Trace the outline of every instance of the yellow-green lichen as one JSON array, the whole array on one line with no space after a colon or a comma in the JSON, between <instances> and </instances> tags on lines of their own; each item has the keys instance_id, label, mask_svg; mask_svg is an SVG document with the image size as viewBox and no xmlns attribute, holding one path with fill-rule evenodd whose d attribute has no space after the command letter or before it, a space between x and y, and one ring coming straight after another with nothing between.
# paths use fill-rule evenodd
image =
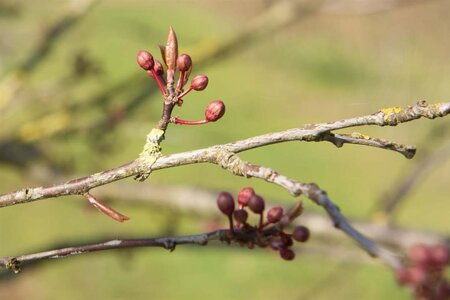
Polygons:
<instances>
[{"instance_id":1,"label":"yellow-green lichen","mask_svg":"<svg viewBox=\"0 0 450 300\"><path fill-rule=\"evenodd\" d=\"M398 106L395 107L388 108L384 108L380 109L380 113L381 111L384 115L383 119L386 123L389 119L390 115L395 114L393 115L401 113L403 110L403 108Z\"/></svg>"},{"instance_id":2,"label":"yellow-green lichen","mask_svg":"<svg viewBox=\"0 0 450 300\"><path fill-rule=\"evenodd\" d=\"M136 178L141 181L145 180L149 175L151 171L152 166L161 155L161 148L160 144L164 137L164 131L156 128L153 128L147 136L146 143L142 151L139 155L139 159L140 171Z\"/></svg>"},{"instance_id":3,"label":"yellow-green lichen","mask_svg":"<svg viewBox=\"0 0 450 300\"><path fill-rule=\"evenodd\" d=\"M371 139L370 137L359 132L354 132L350 135L354 138L361 139L369 140Z\"/></svg>"}]
</instances>

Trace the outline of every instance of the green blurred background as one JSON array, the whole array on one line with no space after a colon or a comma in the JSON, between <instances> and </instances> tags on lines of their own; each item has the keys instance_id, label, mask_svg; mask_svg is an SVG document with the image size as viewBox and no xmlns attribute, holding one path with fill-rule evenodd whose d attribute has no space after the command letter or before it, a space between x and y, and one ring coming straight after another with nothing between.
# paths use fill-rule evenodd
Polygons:
<instances>
[{"instance_id":1,"label":"green blurred background","mask_svg":"<svg viewBox=\"0 0 450 300\"><path fill-rule=\"evenodd\" d=\"M450 18L450 1L241 1L117 1L0 1L0 193L10 192L22 187L62 181L113 167L134 159L140 151L147 133L161 114L161 101L156 86L135 63L137 50L147 49L159 58L158 44L164 44L170 24L177 31L181 53L190 53L194 62L193 74L208 74L210 82L206 91L191 93L174 113L185 119L200 119L209 100L223 99L228 109L223 119L216 123L198 127L170 126L163 147L163 153L176 153L312 123L330 121L374 112L383 107L411 105L422 99L432 102L446 101L450 92ZM220 245L203 248L180 247L172 253L158 249L95 253L31 266L18 275L0 277L0 299L204 299L409 299L408 291L397 286L390 271L380 263L363 255L357 259L344 258L340 255L314 253L314 228L312 242L298 248L297 260L287 263L268 250L248 250ZM0 256L15 255L46 249L58 244L76 244L85 241L121 237L149 237L164 234L192 234L204 231L209 222L223 219L219 214L198 216L157 206L115 201L113 206L132 218L120 225L87 206L83 197L72 196L0 209ZM375 220L377 203L383 194L410 171L414 162L394 152L349 145L339 149L327 143L286 143L253 150L240 155L246 160L271 167L290 177L319 184L350 218ZM395 224L450 235L448 184L450 180L450 162L444 158L414 188L395 216ZM251 185L267 199L287 205L293 200L283 189L260 181L236 177L212 165L192 165L155 172L148 180L151 184L180 185L237 193L241 187ZM449 120L421 120L393 128L359 128L362 133L418 146L418 157L439 147L448 137ZM333 249L347 241L343 234L341 240L325 246ZM305 199L306 209L320 212L319 208Z\"/></svg>"}]
</instances>

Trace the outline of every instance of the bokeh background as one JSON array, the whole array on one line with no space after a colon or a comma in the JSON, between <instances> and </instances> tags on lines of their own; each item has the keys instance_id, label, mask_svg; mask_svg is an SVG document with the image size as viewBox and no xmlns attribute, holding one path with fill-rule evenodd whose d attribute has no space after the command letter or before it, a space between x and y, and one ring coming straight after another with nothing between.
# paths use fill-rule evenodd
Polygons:
<instances>
[{"instance_id":1,"label":"bokeh background","mask_svg":"<svg viewBox=\"0 0 450 300\"><path fill-rule=\"evenodd\" d=\"M209 100L222 99L227 105L227 113L220 122L198 127L170 126L163 147L164 153L176 153L312 123L330 121L374 112L383 107L411 105L422 98L431 102L447 101L450 93L450 1L354 0L324 1L205 1L88 1L26 1L0 0L0 194L21 188L58 182L110 168L134 159L141 149L146 135L161 114L161 99L153 82L135 63L137 50L146 49L159 57L158 44L164 44L170 24L176 29L181 53L190 53L194 62L193 74L207 73L211 82L205 92L190 94L175 113L186 119L200 119ZM287 263L265 249L251 250L217 244L206 247L180 247L172 253L159 249L104 252L31 265L18 275L2 273L0 279L0 299L274 299L409 299L408 291L397 286L390 271L378 261L370 259L343 235L336 239L315 240L313 235L310 243L298 247L296 260ZM117 237L148 237L171 234L192 234L204 231L214 222L226 222L219 212L201 213L164 206L164 188L180 187L237 193L241 187L251 185L270 202L288 205L293 200L283 189L260 181L236 177L212 165L192 165L155 172L145 183L137 184L130 178L119 189L107 186L94 191L109 193L107 199L114 207L131 217L130 221L118 224L87 205L82 197L71 196L0 209L0 256L17 255L61 245L71 245ZM413 171L417 163L443 147L448 140L449 119L422 120L392 128L359 128L362 133L419 146L417 158L409 160L394 152L348 145L338 149L328 143L286 143L253 150L241 155L244 159L273 168L290 177L320 184L349 218L377 222L387 220L380 212L387 194ZM431 231L445 236L450 234L448 183L450 179L450 160L445 154L423 174L391 218L393 225ZM159 203L141 201L134 201L132 191L148 185L163 188ZM320 213L319 208L305 199L306 210Z\"/></svg>"}]
</instances>

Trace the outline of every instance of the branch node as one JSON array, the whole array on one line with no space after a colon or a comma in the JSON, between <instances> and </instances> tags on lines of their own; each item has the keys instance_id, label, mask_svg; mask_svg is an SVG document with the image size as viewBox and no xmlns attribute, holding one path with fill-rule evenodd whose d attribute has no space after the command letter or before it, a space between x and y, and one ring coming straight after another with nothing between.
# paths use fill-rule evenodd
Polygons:
<instances>
[{"instance_id":1,"label":"branch node","mask_svg":"<svg viewBox=\"0 0 450 300\"><path fill-rule=\"evenodd\" d=\"M17 259L16 257L9 258L5 266L7 268L5 269L11 270L16 274L20 273L21 272L21 268L20 263Z\"/></svg>"}]
</instances>

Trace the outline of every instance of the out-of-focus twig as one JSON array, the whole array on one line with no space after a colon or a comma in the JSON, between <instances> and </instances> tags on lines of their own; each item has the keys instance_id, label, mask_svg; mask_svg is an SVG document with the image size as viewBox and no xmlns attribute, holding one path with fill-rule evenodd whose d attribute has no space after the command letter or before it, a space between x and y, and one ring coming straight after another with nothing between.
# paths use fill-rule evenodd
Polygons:
<instances>
[{"instance_id":1,"label":"out-of-focus twig","mask_svg":"<svg viewBox=\"0 0 450 300\"><path fill-rule=\"evenodd\" d=\"M54 23L49 27L29 55L16 67L11 70L0 82L0 112L4 109L22 87L28 77L36 68L46 58L62 36L80 20L93 6L98 0L85 0L71 3L68 10Z\"/></svg>"},{"instance_id":2,"label":"out-of-focus twig","mask_svg":"<svg viewBox=\"0 0 450 300\"><path fill-rule=\"evenodd\" d=\"M406 200L408 195L413 188L417 186L418 182L421 180L435 168L442 164L447 159L450 157L450 142L448 141L440 145L434 145L433 140L436 131L440 131L439 140L445 141L445 137L450 133L450 128L447 123L433 129L422 144L421 150L422 155L419 156L406 176L402 175L397 181L396 179L389 191L384 192L377 203L377 207L373 210L377 218L390 223L394 221L395 214L400 206L400 204Z\"/></svg>"}]
</instances>

